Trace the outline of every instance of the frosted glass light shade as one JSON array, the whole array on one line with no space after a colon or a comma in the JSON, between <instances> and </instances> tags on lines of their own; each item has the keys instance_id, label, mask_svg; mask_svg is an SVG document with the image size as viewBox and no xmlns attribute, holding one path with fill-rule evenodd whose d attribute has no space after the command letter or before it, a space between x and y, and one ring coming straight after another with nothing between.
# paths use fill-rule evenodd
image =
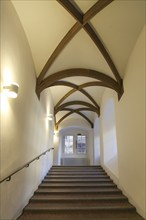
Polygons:
<instances>
[{"instance_id":1,"label":"frosted glass light shade","mask_svg":"<svg viewBox=\"0 0 146 220\"><path fill-rule=\"evenodd\" d=\"M5 94L10 98L17 98L18 94L19 85L16 83L12 83L8 85L4 85L3 88Z\"/></svg>"}]
</instances>

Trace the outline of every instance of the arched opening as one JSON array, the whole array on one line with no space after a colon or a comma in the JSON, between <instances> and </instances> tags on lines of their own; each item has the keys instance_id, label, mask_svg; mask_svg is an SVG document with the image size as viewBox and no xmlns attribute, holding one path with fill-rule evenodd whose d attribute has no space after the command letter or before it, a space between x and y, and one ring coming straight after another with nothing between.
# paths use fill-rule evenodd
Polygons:
<instances>
[{"instance_id":1,"label":"arched opening","mask_svg":"<svg viewBox=\"0 0 146 220\"><path fill-rule=\"evenodd\" d=\"M65 165L70 165L68 166L75 165L88 165L93 164L93 133L91 128L85 128L77 126L71 126L73 127L68 127L61 129L58 135L58 149L56 153L56 164Z\"/></svg>"}]
</instances>

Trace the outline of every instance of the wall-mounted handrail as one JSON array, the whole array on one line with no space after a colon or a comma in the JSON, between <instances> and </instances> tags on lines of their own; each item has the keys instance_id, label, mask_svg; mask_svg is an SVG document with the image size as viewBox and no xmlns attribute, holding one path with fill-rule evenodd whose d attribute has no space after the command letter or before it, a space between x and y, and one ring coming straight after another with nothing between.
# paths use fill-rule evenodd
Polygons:
<instances>
[{"instance_id":1,"label":"wall-mounted handrail","mask_svg":"<svg viewBox=\"0 0 146 220\"><path fill-rule=\"evenodd\" d=\"M37 160L42 156L44 155L51 150L54 150L53 146L52 148L47 149L47 150L36 157L22 166L15 171L13 172L12 173L1 180L0 179L0 183L4 182L6 179L6 181L10 181L12 176L14 175L23 169L29 167L30 164L36 160Z\"/></svg>"}]
</instances>

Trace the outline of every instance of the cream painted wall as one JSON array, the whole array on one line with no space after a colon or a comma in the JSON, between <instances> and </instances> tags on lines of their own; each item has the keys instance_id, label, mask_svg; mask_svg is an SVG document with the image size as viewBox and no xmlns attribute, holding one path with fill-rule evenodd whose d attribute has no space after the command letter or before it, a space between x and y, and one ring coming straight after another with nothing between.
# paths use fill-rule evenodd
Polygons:
<instances>
[{"instance_id":1,"label":"cream painted wall","mask_svg":"<svg viewBox=\"0 0 146 220\"><path fill-rule=\"evenodd\" d=\"M59 140L60 140L59 136L59 132L55 132L57 133L54 133L54 148L53 161L53 165L60 165L60 159L61 155L60 157L59 146Z\"/></svg>"},{"instance_id":2,"label":"cream painted wall","mask_svg":"<svg viewBox=\"0 0 146 220\"><path fill-rule=\"evenodd\" d=\"M100 121L98 117L96 116L94 123L94 165L100 165Z\"/></svg>"},{"instance_id":3,"label":"cream painted wall","mask_svg":"<svg viewBox=\"0 0 146 220\"><path fill-rule=\"evenodd\" d=\"M143 29L134 47L128 62L127 67L125 71L124 86L124 93L120 101L118 103L116 94L108 89L107 88L105 92L102 100L102 104L101 108L103 113L106 102L112 98L114 99L116 116L115 116L117 139L119 176L117 180L114 174L115 167L109 170L109 168L104 162L103 157L105 157L103 147L103 139L101 142L101 159L102 163L105 168L113 178L115 182L117 182L119 186L128 197L131 203L136 207L138 212L144 217L146 217L146 154L145 131L145 119L146 109L145 102L146 98L145 71L145 62L146 58L145 53L145 29ZM101 121L100 120L103 133L103 131L102 114Z\"/></svg>"},{"instance_id":4,"label":"cream painted wall","mask_svg":"<svg viewBox=\"0 0 146 220\"><path fill-rule=\"evenodd\" d=\"M113 90L109 89L105 89L105 91L101 101L101 107L100 109L101 113L99 121L100 127L100 158L101 164L117 185L119 182L119 173L118 148L117 137L115 137L115 133L117 133L115 129L116 127L116 112L112 112L113 111L113 107L111 108L109 103L114 102L115 108L118 99L117 95ZM112 131L113 129L114 127L114 132ZM111 116L109 115L112 114Z\"/></svg>"},{"instance_id":5,"label":"cream painted wall","mask_svg":"<svg viewBox=\"0 0 146 220\"><path fill-rule=\"evenodd\" d=\"M145 76L146 72L145 63L146 59L145 52L145 29L143 29L136 43L128 63L124 80L124 84L125 92L122 98L117 106L117 129L119 152L119 163L120 185L129 196L131 201L135 204L138 210L142 215L146 217L146 155L145 128L145 124L146 104L145 106L146 98L146 78Z\"/></svg>"},{"instance_id":6,"label":"cream painted wall","mask_svg":"<svg viewBox=\"0 0 146 220\"><path fill-rule=\"evenodd\" d=\"M53 145L53 124L48 121L47 114L53 112L53 105L51 95L48 97L49 91L44 91L41 95L40 101L38 99L35 92L35 86L36 82L35 71L28 43L20 22L14 9L10 1L1 1L1 78L1 85L8 82L13 81L17 82L19 85L19 93L17 99L9 99L3 94L1 88L1 127L0 172L0 178L2 179L21 166L46 150ZM6 181L0 184L0 201L0 219L14 219L19 215L23 208L27 203L30 197L33 193L52 165L53 155L52 151L43 156L28 167L12 177L12 181L8 182Z\"/></svg>"},{"instance_id":7,"label":"cream painted wall","mask_svg":"<svg viewBox=\"0 0 146 220\"><path fill-rule=\"evenodd\" d=\"M116 134L116 130L115 113L115 109L114 102L113 98L108 98L107 100L107 96L109 96L109 95L111 91L108 91L108 95L105 94L102 100L101 106L101 117L100 117L102 129L102 137L101 135L103 146L103 154L102 163L110 170L111 170L115 177L118 178L119 174L118 161L117 139Z\"/></svg>"}]
</instances>

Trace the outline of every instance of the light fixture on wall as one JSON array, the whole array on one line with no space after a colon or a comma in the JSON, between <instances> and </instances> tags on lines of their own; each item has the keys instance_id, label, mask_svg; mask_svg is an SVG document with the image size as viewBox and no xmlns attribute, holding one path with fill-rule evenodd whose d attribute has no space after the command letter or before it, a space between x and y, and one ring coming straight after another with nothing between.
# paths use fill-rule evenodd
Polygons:
<instances>
[{"instance_id":1,"label":"light fixture on wall","mask_svg":"<svg viewBox=\"0 0 146 220\"><path fill-rule=\"evenodd\" d=\"M58 130L55 129L54 131L54 135L57 135L59 133Z\"/></svg>"},{"instance_id":2,"label":"light fixture on wall","mask_svg":"<svg viewBox=\"0 0 146 220\"><path fill-rule=\"evenodd\" d=\"M10 98L17 98L18 94L19 85L18 84L13 82L13 83L8 84L3 86L3 90L6 95Z\"/></svg>"},{"instance_id":3,"label":"light fixture on wall","mask_svg":"<svg viewBox=\"0 0 146 220\"><path fill-rule=\"evenodd\" d=\"M49 114L48 116L48 120L51 121L53 120L53 114Z\"/></svg>"}]
</instances>

